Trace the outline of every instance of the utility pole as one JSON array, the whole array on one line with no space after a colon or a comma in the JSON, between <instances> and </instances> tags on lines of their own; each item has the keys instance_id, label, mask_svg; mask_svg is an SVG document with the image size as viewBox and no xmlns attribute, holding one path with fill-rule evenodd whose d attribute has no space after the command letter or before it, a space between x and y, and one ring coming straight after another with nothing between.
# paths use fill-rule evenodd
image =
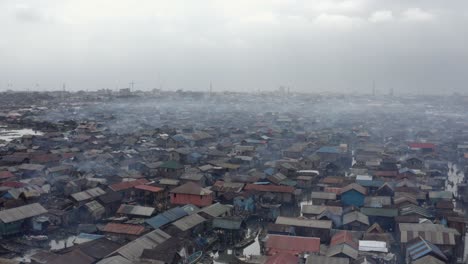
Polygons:
<instances>
[{"instance_id":1,"label":"utility pole","mask_svg":"<svg viewBox=\"0 0 468 264\"><path fill-rule=\"evenodd\" d=\"M134 90L134 83L135 85L134 81L131 81L130 84L130 88L129 86L131 92L132 91Z\"/></svg>"}]
</instances>

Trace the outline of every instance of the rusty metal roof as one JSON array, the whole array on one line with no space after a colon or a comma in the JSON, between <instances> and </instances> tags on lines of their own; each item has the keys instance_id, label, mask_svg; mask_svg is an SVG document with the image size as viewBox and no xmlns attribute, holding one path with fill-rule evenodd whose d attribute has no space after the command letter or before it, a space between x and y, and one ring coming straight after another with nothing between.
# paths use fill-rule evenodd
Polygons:
<instances>
[{"instance_id":1,"label":"rusty metal roof","mask_svg":"<svg viewBox=\"0 0 468 264\"><path fill-rule=\"evenodd\" d=\"M138 225L125 224L117 223L109 223L104 227L103 231L106 232L121 234L135 235L139 235L143 233L145 229L144 226Z\"/></svg>"}]
</instances>

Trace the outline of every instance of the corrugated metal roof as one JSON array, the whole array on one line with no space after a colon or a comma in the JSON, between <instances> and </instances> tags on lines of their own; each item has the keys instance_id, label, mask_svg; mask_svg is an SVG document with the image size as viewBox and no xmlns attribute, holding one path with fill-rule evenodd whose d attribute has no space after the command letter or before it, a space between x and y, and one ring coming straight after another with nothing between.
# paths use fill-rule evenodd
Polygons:
<instances>
[{"instance_id":1,"label":"corrugated metal roof","mask_svg":"<svg viewBox=\"0 0 468 264\"><path fill-rule=\"evenodd\" d=\"M452 228L448 228L442 225L438 224L433 224L425 223L427 224L411 223L400 223L399 226L401 243L406 243L417 237L421 237L434 244L439 245L456 245L455 236L461 235L457 230Z\"/></svg>"},{"instance_id":2,"label":"corrugated metal roof","mask_svg":"<svg viewBox=\"0 0 468 264\"><path fill-rule=\"evenodd\" d=\"M218 217L232 210L232 206L219 203L215 203L215 204L210 205L201 209L200 212L203 212L213 217Z\"/></svg>"},{"instance_id":3,"label":"corrugated metal roof","mask_svg":"<svg viewBox=\"0 0 468 264\"><path fill-rule=\"evenodd\" d=\"M433 217L433 213L427 209L413 204L410 204L400 208L400 215L403 215L401 216L416 214L424 217L431 218Z\"/></svg>"},{"instance_id":4,"label":"corrugated metal roof","mask_svg":"<svg viewBox=\"0 0 468 264\"><path fill-rule=\"evenodd\" d=\"M354 190L364 195L368 194L367 193L367 189L364 187L356 183L352 183L342 188L341 192L342 194L351 190Z\"/></svg>"},{"instance_id":5,"label":"corrugated metal roof","mask_svg":"<svg viewBox=\"0 0 468 264\"><path fill-rule=\"evenodd\" d=\"M170 209L156 216L146 220L147 225L148 224L152 227L156 229L179 219L183 217L188 215L187 212L180 207L176 207L171 209Z\"/></svg>"},{"instance_id":6,"label":"corrugated metal roof","mask_svg":"<svg viewBox=\"0 0 468 264\"><path fill-rule=\"evenodd\" d=\"M150 207L138 206L122 204L119 208L117 212L117 213L122 214L134 215L141 216L150 216L154 213L155 209L155 208Z\"/></svg>"},{"instance_id":7,"label":"corrugated metal roof","mask_svg":"<svg viewBox=\"0 0 468 264\"><path fill-rule=\"evenodd\" d=\"M354 238L350 231L342 230L333 235L330 242L330 246L333 246L341 244L347 244L352 247L356 249L358 248L358 244Z\"/></svg>"},{"instance_id":8,"label":"corrugated metal roof","mask_svg":"<svg viewBox=\"0 0 468 264\"><path fill-rule=\"evenodd\" d=\"M163 231L159 229L157 229L143 236L142 236L118 249L114 252L109 255L110 256L117 254L122 256L131 261L138 260L142 254L145 249L153 249L164 242L168 240L171 236Z\"/></svg>"},{"instance_id":9,"label":"corrugated metal roof","mask_svg":"<svg viewBox=\"0 0 468 264\"><path fill-rule=\"evenodd\" d=\"M302 205L301 212L303 214L307 214L318 215L322 213L322 212L326 210L326 206L322 205Z\"/></svg>"},{"instance_id":10,"label":"corrugated metal roof","mask_svg":"<svg viewBox=\"0 0 468 264\"><path fill-rule=\"evenodd\" d=\"M394 208L372 208L364 207L359 211L364 214L368 216L375 216L390 217L394 217L398 216L398 209Z\"/></svg>"},{"instance_id":11,"label":"corrugated metal roof","mask_svg":"<svg viewBox=\"0 0 468 264\"><path fill-rule=\"evenodd\" d=\"M305 219L301 219L297 218L289 217L278 216L275 222L277 224L287 225L292 226L296 226L313 228L324 229L331 229L332 225L332 221L326 220Z\"/></svg>"},{"instance_id":12,"label":"corrugated metal roof","mask_svg":"<svg viewBox=\"0 0 468 264\"><path fill-rule=\"evenodd\" d=\"M368 216L362 213L357 211L354 211L343 215L343 224L348 224L356 221L366 225L369 225L369 221Z\"/></svg>"},{"instance_id":13,"label":"corrugated metal roof","mask_svg":"<svg viewBox=\"0 0 468 264\"><path fill-rule=\"evenodd\" d=\"M242 219L240 218L214 218L212 223L212 227L215 228L225 229L232 230L239 230L241 226L242 222Z\"/></svg>"},{"instance_id":14,"label":"corrugated metal roof","mask_svg":"<svg viewBox=\"0 0 468 264\"><path fill-rule=\"evenodd\" d=\"M332 200L336 200L336 193L330 192L313 192L315 191L311 192L310 197L311 199L315 199Z\"/></svg>"},{"instance_id":15,"label":"corrugated metal roof","mask_svg":"<svg viewBox=\"0 0 468 264\"><path fill-rule=\"evenodd\" d=\"M122 234L135 235L139 235L143 233L145 229L143 226L137 225L126 224L116 223L109 223L104 227L103 231L106 232Z\"/></svg>"},{"instance_id":16,"label":"corrugated metal roof","mask_svg":"<svg viewBox=\"0 0 468 264\"><path fill-rule=\"evenodd\" d=\"M331 257L315 255L309 255L307 258L306 264L318 264L316 263L325 264L349 264L349 259L345 258L335 257Z\"/></svg>"},{"instance_id":17,"label":"corrugated metal roof","mask_svg":"<svg viewBox=\"0 0 468 264\"><path fill-rule=\"evenodd\" d=\"M172 224L182 231L185 231L190 229L206 221L206 219L201 216L197 214L193 214L188 216L187 216L173 223Z\"/></svg>"},{"instance_id":18,"label":"corrugated metal roof","mask_svg":"<svg viewBox=\"0 0 468 264\"><path fill-rule=\"evenodd\" d=\"M93 201L89 202L84 205L88 210L90 212L94 214L95 215L101 215L105 212L105 208L98 202L96 201Z\"/></svg>"},{"instance_id":19,"label":"corrugated metal roof","mask_svg":"<svg viewBox=\"0 0 468 264\"><path fill-rule=\"evenodd\" d=\"M421 258L426 255L430 254L434 254L438 256L438 257L442 259L447 260L447 258L443 252L435 245L424 239L420 237L418 237L413 243L413 241L408 244L407 248L407 252L411 259L412 260L420 259Z\"/></svg>"},{"instance_id":20,"label":"corrugated metal roof","mask_svg":"<svg viewBox=\"0 0 468 264\"><path fill-rule=\"evenodd\" d=\"M94 188L79 192L72 194L71 193L72 198L76 200L78 202L89 200L100 196L106 194L106 192L101 189L102 188L97 187L95 188Z\"/></svg>"},{"instance_id":21,"label":"corrugated metal roof","mask_svg":"<svg viewBox=\"0 0 468 264\"><path fill-rule=\"evenodd\" d=\"M141 185L148 183L148 180L144 179L139 179L137 180L127 181L113 184L109 186L110 189L114 191L120 191L132 188L136 186Z\"/></svg>"},{"instance_id":22,"label":"corrugated metal roof","mask_svg":"<svg viewBox=\"0 0 468 264\"><path fill-rule=\"evenodd\" d=\"M320 238L314 237L287 236L285 235L274 235L270 234L267 238L265 246L268 252L272 253L286 251L297 251L303 253L316 253L320 251Z\"/></svg>"},{"instance_id":23,"label":"corrugated metal roof","mask_svg":"<svg viewBox=\"0 0 468 264\"><path fill-rule=\"evenodd\" d=\"M339 254L343 254L353 259L356 259L358 256L358 250L357 250L346 244L338 244L340 245L332 246L328 249L326 256L331 257Z\"/></svg>"},{"instance_id":24,"label":"corrugated metal roof","mask_svg":"<svg viewBox=\"0 0 468 264\"><path fill-rule=\"evenodd\" d=\"M155 192L161 192L165 189L163 189L159 187L147 185L139 185L135 186L135 189L146 191L157 193Z\"/></svg>"},{"instance_id":25,"label":"corrugated metal roof","mask_svg":"<svg viewBox=\"0 0 468 264\"><path fill-rule=\"evenodd\" d=\"M386 242L378 241L363 240L359 240L359 251L372 252L384 252L384 253L388 252L387 244Z\"/></svg>"},{"instance_id":26,"label":"corrugated metal roof","mask_svg":"<svg viewBox=\"0 0 468 264\"><path fill-rule=\"evenodd\" d=\"M37 203L32 203L34 204L31 204L14 208L5 210L4 211L0 211L0 220L4 223L9 223L29 218L43 214L47 213L47 211L41 204Z\"/></svg>"}]
</instances>

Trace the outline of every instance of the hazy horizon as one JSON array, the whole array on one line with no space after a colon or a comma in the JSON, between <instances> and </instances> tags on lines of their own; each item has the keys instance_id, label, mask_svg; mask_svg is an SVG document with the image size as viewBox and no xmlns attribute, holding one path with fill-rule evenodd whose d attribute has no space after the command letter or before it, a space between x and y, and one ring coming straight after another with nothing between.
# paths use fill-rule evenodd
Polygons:
<instances>
[{"instance_id":1,"label":"hazy horizon","mask_svg":"<svg viewBox=\"0 0 468 264\"><path fill-rule=\"evenodd\" d=\"M149 90L153 89L207 91L212 81L214 91L272 91L283 85L297 92L348 92L371 93L374 80L377 92L384 94L393 89L396 94L409 93L465 93L468 79L468 47L466 43L468 15L468 2L460 0L447 2L435 0L389 1L364 0L268 1L156 1L103 0L99 1L43 0L32 1L14 0L0 0L0 68L0 90L60 90L65 82L67 90L125 89L134 80L134 90Z\"/></svg>"}]
</instances>

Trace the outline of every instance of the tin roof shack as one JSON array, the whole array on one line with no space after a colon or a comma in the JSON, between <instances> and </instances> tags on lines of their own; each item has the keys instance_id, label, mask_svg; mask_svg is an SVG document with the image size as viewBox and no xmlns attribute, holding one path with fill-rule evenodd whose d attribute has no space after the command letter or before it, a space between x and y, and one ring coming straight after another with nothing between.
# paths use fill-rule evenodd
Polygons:
<instances>
[{"instance_id":1,"label":"tin roof shack","mask_svg":"<svg viewBox=\"0 0 468 264\"><path fill-rule=\"evenodd\" d=\"M184 217L174 222L170 225L165 227L163 230L172 236L182 237L189 238L193 235L203 234L206 228L207 221L208 220L196 213Z\"/></svg>"},{"instance_id":2,"label":"tin roof shack","mask_svg":"<svg viewBox=\"0 0 468 264\"><path fill-rule=\"evenodd\" d=\"M350 206L362 207L364 204L365 197L367 194L367 189L358 184L354 183L352 183L342 188L341 193L341 201L343 205Z\"/></svg>"},{"instance_id":3,"label":"tin roof shack","mask_svg":"<svg viewBox=\"0 0 468 264\"><path fill-rule=\"evenodd\" d=\"M431 191L428 196L429 196L430 201L434 204L435 204L441 201L449 201L451 202L453 198L453 192L449 191Z\"/></svg>"},{"instance_id":4,"label":"tin roof shack","mask_svg":"<svg viewBox=\"0 0 468 264\"><path fill-rule=\"evenodd\" d=\"M155 210L155 208L151 207L147 207L134 205L122 204L117 211L117 214L131 218L146 218L150 217L154 214Z\"/></svg>"},{"instance_id":5,"label":"tin roof shack","mask_svg":"<svg viewBox=\"0 0 468 264\"><path fill-rule=\"evenodd\" d=\"M306 253L311 254L320 252L320 238L314 237L289 236L281 235L275 235L269 234L266 240L265 249L266 255L270 256L283 253L297 255Z\"/></svg>"},{"instance_id":6,"label":"tin roof shack","mask_svg":"<svg viewBox=\"0 0 468 264\"><path fill-rule=\"evenodd\" d=\"M358 211L353 211L343 215L343 225L344 229L358 231L366 231L369 226L369 221L368 216Z\"/></svg>"},{"instance_id":7,"label":"tin roof shack","mask_svg":"<svg viewBox=\"0 0 468 264\"><path fill-rule=\"evenodd\" d=\"M47 210L39 203L30 204L18 207L1 211L0 212L0 235L10 235L19 233L27 231L32 228L32 218L46 214Z\"/></svg>"},{"instance_id":8,"label":"tin roof shack","mask_svg":"<svg viewBox=\"0 0 468 264\"><path fill-rule=\"evenodd\" d=\"M168 201L167 196L166 196L163 188L158 187L150 185L138 185L134 187L135 193L136 198L139 203L144 205L147 206L151 206L156 207L160 210L165 207Z\"/></svg>"},{"instance_id":9,"label":"tin roof shack","mask_svg":"<svg viewBox=\"0 0 468 264\"><path fill-rule=\"evenodd\" d=\"M456 247L457 243L460 244L460 233L456 230L452 228L448 228L442 225L438 224L433 224L427 223L423 224L415 223L400 223L399 226L401 249L402 254L405 255L405 251L407 250L409 242L414 239L420 237L439 247L445 255L449 257L454 255L454 248Z\"/></svg>"},{"instance_id":10,"label":"tin roof shack","mask_svg":"<svg viewBox=\"0 0 468 264\"><path fill-rule=\"evenodd\" d=\"M370 224L371 223L377 223L383 228L386 230L394 230L395 224L395 219L398 215L398 209L396 208L381 208L363 207L360 211L364 214L368 216Z\"/></svg>"},{"instance_id":11,"label":"tin roof shack","mask_svg":"<svg viewBox=\"0 0 468 264\"><path fill-rule=\"evenodd\" d=\"M336 193L332 192L328 192L312 191L310 194L310 199L311 199L313 204L316 205L325 205L335 202L337 197Z\"/></svg>"},{"instance_id":12,"label":"tin roof shack","mask_svg":"<svg viewBox=\"0 0 468 264\"><path fill-rule=\"evenodd\" d=\"M97 200L104 206L106 211L105 215L106 217L110 217L114 215L122 203L123 195L124 194L110 190L110 189L106 191L106 193L98 197Z\"/></svg>"},{"instance_id":13,"label":"tin roof shack","mask_svg":"<svg viewBox=\"0 0 468 264\"><path fill-rule=\"evenodd\" d=\"M80 223L94 223L102 219L105 214L105 209L98 201L94 200L94 201L89 202L81 206L80 206L78 210L79 214Z\"/></svg>"},{"instance_id":14,"label":"tin roof shack","mask_svg":"<svg viewBox=\"0 0 468 264\"><path fill-rule=\"evenodd\" d=\"M107 194L101 188L97 187L95 188L93 188L83 191L72 194L71 195L71 196L76 203L78 204L76 205L82 205L88 202L93 200L102 195Z\"/></svg>"},{"instance_id":15,"label":"tin roof shack","mask_svg":"<svg viewBox=\"0 0 468 264\"><path fill-rule=\"evenodd\" d=\"M214 192L215 196L218 200L231 201L241 192L244 187L244 183L227 182L223 181L216 181L210 189Z\"/></svg>"},{"instance_id":16,"label":"tin roof shack","mask_svg":"<svg viewBox=\"0 0 468 264\"><path fill-rule=\"evenodd\" d=\"M350 231L339 231L333 235L330 241L330 246L327 251L326 256L331 257L342 257L346 258L355 259L358 257L358 244L356 240Z\"/></svg>"},{"instance_id":17,"label":"tin roof shack","mask_svg":"<svg viewBox=\"0 0 468 264\"><path fill-rule=\"evenodd\" d=\"M193 182L203 187L205 187L207 182L207 178L204 174L196 172L187 172L183 174L182 174L179 179L180 179L182 183Z\"/></svg>"},{"instance_id":18,"label":"tin roof shack","mask_svg":"<svg viewBox=\"0 0 468 264\"><path fill-rule=\"evenodd\" d=\"M17 167L18 171L22 176L24 178L29 178L40 177L45 175L45 168L47 168L43 165L37 164L33 164L29 163L27 164L23 164Z\"/></svg>"},{"instance_id":19,"label":"tin roof shack","mask_svg":"<svg viewBox=\"0 0 468 264\"><path fill-rule=\"evenodd\" d=\"M133 197L135 192L134 187L139 185L143 185L148 183L148 180L144 179L131 180L129 181L124 181L110 185L109 187L112 191L121 193L123 195L124 199L129 199Z\"/></svg>"},{"instance_id":20,"label":"tin roof shack","mask_svg":"<svg viewBox=\"0 0 468 264\"><path fill-rule=\"evenodd\" d=\"M448 259L442 251L437 246L426 240L420 237L418 237L408 242L405 257L406 263L410 264L414 262L427 256L433 257L445 263Z\"/></svg>"},{"instance_id":21,"label":"tin roof shack","mask_svg":"<svg viewBox=\"0 0 468 264\"><path fill-rule=\"evenodd\" d=\"M159 174L163 177L177 179L183 174L184 170L184 166L178 162L173 160L170 160L165 162L158 167Z\"/></svg>"},{"instance_id":22,"label":"tin roof shack","mask_svg":"<svg viewBox=\"0 0 468 264\"><path fill-rule=\"evenodd\" d=\"M109 223L104 226L104 227L102 231L103 232L110 236L118 238L122 238L126 240L133 240L137 238L142 235L145 231L145 230L144 226L138 225L129 224L113 223Z\"/></svg>"},{"instance_id":23,"label":"tin roof shack","mask_svg":"<svg viewBox=\"0 0 468 264\"><path fill-rule=\"evenodd\" d=\"M244 236L243 237L243 232L241 228L245 228L246 226L242 218L238 217L224 217L220 218L214 218L212 221L212 227L218 235L222 244L231 244L236 243L241 240Z\"/></svg>"},{"instance_id":24,"label":"tin roof shack","mask_svg":"<svg viewBox=\"0 0 468 264\"><path fill-rule=\"evenodd\" d=\"M246 184L244 188L245 192L253 193L256 201L263 203L295 203L294 194L295 188L291 186L283 186L256 184Z\"/></svg>"},{"instance_id":25,"label":"tin roof shack","mask_svg":"<svg viewBox=\"0 0 468 264\"><path fill-rule=\"evenodd\" d=\"M139 260L143 253L144 249L153 249L166 241L172 237L165 232L159 229L157 229L134 240L128 243L106 256L108 258L114 256L120 256L127 260L129 263L133 263ZM117 262L120 263L126 263L124 262Z\"/></svg>"},{"instance_id":26,"label":"tin roof shack","mask_svg":"<svg viewBox=\"0 0 468 264\"><path fill-rule=\"evenodd\" d=\"M202 187L195 183L191 182L187 182L187 183L175 188L170 191L170 200L171 204L175 205L179 205L192 204L200 207L205 206L211 205L213 202L213 196L214 196L212 191Z\"/></svg>"},{"instance_id":27,"label":"tin roof shack","mask_svg":"<svg viewBox=\"0 0 468 264\"><path fill-rule=\"evenodd\" d=\"M289 217L278 216L274 224L278 224L295 227L296 234L300 236L317 237L323 242L328 241L330 235L330 231L332 227L332 221L326 220L304 219Z\"/></svg>"}]
</instances>

